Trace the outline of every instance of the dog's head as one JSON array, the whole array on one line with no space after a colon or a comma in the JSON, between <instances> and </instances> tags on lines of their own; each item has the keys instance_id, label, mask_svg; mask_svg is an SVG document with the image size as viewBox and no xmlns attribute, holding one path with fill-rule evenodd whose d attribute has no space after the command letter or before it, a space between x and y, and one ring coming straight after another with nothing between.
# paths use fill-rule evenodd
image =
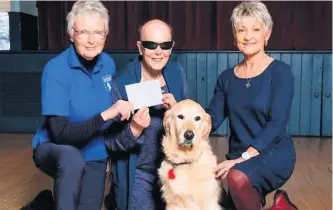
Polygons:
<instances>
[{"instance_id":1,"label":"dog's head","mask_svg":"<svg viewBox=\"0 0 333 210\"><path fill-rule=\"evenodd\" d=\"M163 124L165 129L166 135L180 147L190 149L202 141L207 141L211 130L211 119L210 117L199 104L191 100L187 99L179 102L176 104L169 110L165 112Z\"/></svg>"}]
</instances>

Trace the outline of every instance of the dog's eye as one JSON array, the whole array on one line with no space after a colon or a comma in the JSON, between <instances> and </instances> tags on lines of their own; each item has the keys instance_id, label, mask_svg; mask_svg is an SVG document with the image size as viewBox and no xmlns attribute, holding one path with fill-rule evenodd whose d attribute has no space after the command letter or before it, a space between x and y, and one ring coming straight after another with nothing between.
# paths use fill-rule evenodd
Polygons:
<instances>
[{"instance_id":1,"label":"dog's eye","mask_svg":"<svg viewBox=\"0 0 333 210\"><path fill-rule=\"evenodd\" d=\"M195 119L195 121L198 121L202 118L200 116L196 116Z\"/></svg>"},{"instance_id":2,"label":"dog's eye","mask_svg":"<svg viewBox=\"0 0 333 210\"><path fill-rule=\"evenodd\" d=\"M182 115L178 115L177 117L182 120L183 118L184 120L184 116Z\"/></svg>"}]
</instances>

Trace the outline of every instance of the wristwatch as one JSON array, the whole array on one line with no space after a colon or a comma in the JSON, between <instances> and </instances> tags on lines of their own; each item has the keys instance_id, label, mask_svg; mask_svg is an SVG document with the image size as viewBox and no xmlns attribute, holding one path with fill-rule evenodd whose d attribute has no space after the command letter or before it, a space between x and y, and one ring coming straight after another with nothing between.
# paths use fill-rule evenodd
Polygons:
<instances>
[{"instance_id":1,"label":"wristwatch","mask_svg":"<svg viewBox=\"0 0 333 210\"><path fill-rule=\"evenodd\" d=\"M243 159L248 160L252 157L251 156L248 152L243 152L241 156Z\"/></svg>"}]
</instances>

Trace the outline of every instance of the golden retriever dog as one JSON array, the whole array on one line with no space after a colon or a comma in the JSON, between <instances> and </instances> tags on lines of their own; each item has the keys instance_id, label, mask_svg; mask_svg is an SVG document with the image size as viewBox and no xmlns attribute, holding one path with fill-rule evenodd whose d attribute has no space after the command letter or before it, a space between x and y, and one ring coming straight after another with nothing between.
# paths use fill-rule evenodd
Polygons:
<instances>
[{"instance_id":1,"label":"golden retriever dog","mask_svg":"<svg viewBox=\"0 0 333 210\"><path fill-rule=\"evenodd\" d=\"M217 158L213 153L209 141L209 135L211 128L211 118L198 103L188 99L177 103L169 110L165 112L163 123L165 130L165 135L163 138L162 145L165 157L158 171L161 184L162 195L167 205L166 210L221 210L222 208L219 203L222 186L220 182L216 180L213 170L217 163Z\"/></svg>"}]
</instances>

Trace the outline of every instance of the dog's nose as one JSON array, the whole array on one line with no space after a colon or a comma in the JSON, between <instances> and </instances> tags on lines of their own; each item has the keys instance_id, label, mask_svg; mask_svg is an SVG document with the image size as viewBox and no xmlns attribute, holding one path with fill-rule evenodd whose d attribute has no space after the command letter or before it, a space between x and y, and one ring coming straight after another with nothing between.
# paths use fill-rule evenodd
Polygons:
<instances>
[{"instance_id":1,"label":"dog's nose","mask_svg":"<svg viewBox=\"0 0 333 210\"><path fill-rule=\"evenodd\" d=\"M192 140L194 136L194 133L193 132L188 130L188 132L187 130L184 134L185 139L188 140Z\"/></svg>"}]
</instances>

